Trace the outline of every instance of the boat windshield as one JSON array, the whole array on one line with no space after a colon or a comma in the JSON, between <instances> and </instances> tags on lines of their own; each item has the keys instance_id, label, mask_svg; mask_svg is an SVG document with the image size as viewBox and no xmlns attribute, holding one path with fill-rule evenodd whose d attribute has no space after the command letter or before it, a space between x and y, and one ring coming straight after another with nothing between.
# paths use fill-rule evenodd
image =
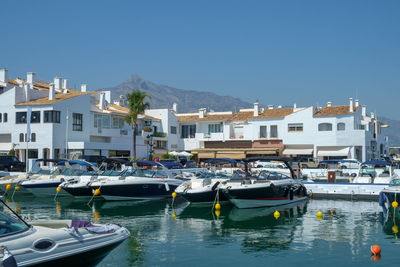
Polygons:
<instances>
[{"instance_id":1,"label":"boat windshield","mask_svg":"<svg viewBox=\"0 0 400 267\"><path fill-rule=\"evenodd\" d=\"M390 182L389 186L400 186L400 179L394 179Z\"/></svg>"},{"instance_id":2,"label":"boat windshield","mask_svg":"<svg viewBox=\"0 0 400 267\"><path fill-rule=\"evenodd\" d=\"M257 178L257 179L262 180L277 180L288 179L292 179L289 176L279 172L276 172L262 171Z\"/></svg>"},{"instance_id":3,"label":"boat windshield","mask_svg":"<svg viewBox=\"0 0 400 267\"><path fill-rule=\"evenodd\" d=\"M29 228L29 225L26 223L14 213L11 210L0 198L0 238L4 236L15 234L26 230Z\"/></svg>"}]
</instances>

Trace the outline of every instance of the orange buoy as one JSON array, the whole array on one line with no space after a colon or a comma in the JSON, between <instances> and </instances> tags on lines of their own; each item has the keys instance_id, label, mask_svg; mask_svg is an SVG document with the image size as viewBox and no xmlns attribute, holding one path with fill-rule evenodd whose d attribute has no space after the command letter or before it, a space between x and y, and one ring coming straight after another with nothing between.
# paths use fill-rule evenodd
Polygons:
<instances>
[{"instance_id":1,"label":"orange buoy","mask_svg":"<svg viewBox=\"0 0 400 267\"><path fill-rule=\"evenodd\" d=\"M371 249L371 253L376 256L376 255L380 255L381 251L381 249L379 245L372 245L370 249Z\"/></svg>"},{"instance_id":2,"label":"orange buoy","mask_svg":"<svg viewBox=\"0 0 400 267\"><path fill-rule=\"evenodd\" d=\"M101 194L100 189L95 189L94 192L94 196L99 196Z\"/></svg>"},{"instance_id":3,"label":"orange buoy","mask_svg":"<svg viewBox=\"0 0 400 267\"><path fill-rule=\"evenodd\" d=\"M10 185L12 184L7 184L6 187L6 191L10 190L12 186Z\"/></svg>"},{"instance_id":4,"label":"orange buoy","mask_svg":"<svg viewBox=\"0 0 400 267\"><path fill-rule=\"evenodd\" d=\"M56 189L57 194L58 193L61 192L62 189L59 185Z\"/></svg>"}]
</instances>

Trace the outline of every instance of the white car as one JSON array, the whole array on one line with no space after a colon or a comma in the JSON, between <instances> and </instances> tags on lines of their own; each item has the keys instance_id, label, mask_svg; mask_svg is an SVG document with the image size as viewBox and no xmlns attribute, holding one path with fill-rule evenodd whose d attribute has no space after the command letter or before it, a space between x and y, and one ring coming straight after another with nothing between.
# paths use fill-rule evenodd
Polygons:
<instances>
[{"instance_id":1,"label":"white car","mask_svg":"<svg viewBox=\"0 0 400 267\"><path fill-rule=\"evenodd\" d=\"M338 162L338 167L342 169L359 169L361 165L361 162L356 159L343 159L343 160Z\"/></svg>"}]
</instances>

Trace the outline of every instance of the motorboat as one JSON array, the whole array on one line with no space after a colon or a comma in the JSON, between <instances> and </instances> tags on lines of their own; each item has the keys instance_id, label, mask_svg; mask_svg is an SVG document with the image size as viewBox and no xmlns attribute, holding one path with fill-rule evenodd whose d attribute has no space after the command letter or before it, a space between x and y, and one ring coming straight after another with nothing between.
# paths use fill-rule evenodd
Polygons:
<instances>
[{"instance_id":1,"label":"motorboat","mask_svg":"<svg viewBox=\"0 0 400 267\"><path fill-rule=\"evenodd\" d=\"M90 185L94 193L97 188L99 190L102 197L107 200L134 200L155 199L159 199L171 197L172 192L183 182L183 180L170 177L164 166L158 163L149 161L145 163L141 162L133 162L130 171L121 176L108 179L94 181ZM139 168L140 166L146 168Z\"/></svg>"},{"instance_id":2,"label":"motorboat","mask_svg":"<svg viewBox=\"0 0 400 267\"><path fill-rule=\"evenodd\" d=\"M26 180L20 183L21 187L27 190L34 195L38 197L45 197L52 196L56 195L57 189L60 184L65 181L71 180L81 175L86 171L98 169L94 165L85 161L75 160L67 160L65 161L58 162L58 169L49 176L40 176L34 179ZM62 196L71 196L66 192L61 190L57 195Z\"/></svg>"},{"instance_id":3,"label":"motorboat","mask_svg":"<svg viewBox=\"0 0 400 267\"><path fill-rule=\"evenodd\" d=\"M47 221L27 222L11 209L4 201L0 199L0 266L55 266L59 265L66 266L94 266L100 262L106 255L130 236L129 231L125 228L116 224L94 225L87 221L63 220Z\"/></svg>"},{"instance_id":4,"label":"motorboat","mask_svg":"<svg viewBox=\"0 0 400 267\"><path fill-rule=\"evenodd\" d=\"M267 156L263 157L257 157L245 159L243 160L245 164L245 176L242 181L233 183L229 181L223 182L221 183L220 187L224 195L238 208L249 208L273 206L288 204L294 202L301 201L307 198L307 191L302 181L298 180L290 164L290 159L276 156ZM257 175L252 174L249 170L248 164L258 160L282 161L289 169L291 174L290 176L280 172L268 172L270 171L261 172Z\"/></svg>"},{"instance_id":5,"label":"motorboat","mask_svg":"<svg viewBox=\"0 0 400 267\"><path fill-rule=\"evenodd\" d=\"M178 186L175 191L178 195L182 197L191 204L198 205L211 205L217 201L221 203L223 202L227 202L228 200L225 195L219 192L219 184L223 181L232 180L230 179L242 180L244 174L239 171L235 171L234 173L222 171L217 171L216 166L231 165L236 166L237 162L235 160L226 158L217 158L215 159L209 159L204 162L206 164L211 165L213 170L206 172L201 173L198 177L185 182Z\"/></svg>"},{"instance_id":6,"label":"motorboat","mask_svg":"<svg viewBox=\"0 0 400 267\"><path fill-rule=\"evenodd\" d=\"M398 179L393 179L389 185L389 186L385 187L379 194L379 205L383 207L385 212L387 210L393 210L391 209L391 208L394 202L397 202L397 206L400 201L400 178L396 178ZM395 218L400 218L400 215L399 208L396 207L396 209L393 209L394 211L397 210L397 215L395 212Z\"/></svg>"}]
</instances>

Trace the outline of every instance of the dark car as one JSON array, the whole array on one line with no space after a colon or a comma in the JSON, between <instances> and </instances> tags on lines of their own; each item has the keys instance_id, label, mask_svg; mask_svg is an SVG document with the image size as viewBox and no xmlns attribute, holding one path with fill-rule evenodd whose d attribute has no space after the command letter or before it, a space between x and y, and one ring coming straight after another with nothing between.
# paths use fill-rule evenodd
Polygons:
<instances>
[{"instance_id":1,"label":"dark car","mask_svg":"<svg viewBox=\"0 0 400 267\"><path fill-rule=\"evenodd\" d=\"M90 163L91 163L96 166L99 166L104 159L106 159L106 157L105 156L95 155L83 155L82 158L84 160Z\"/></svg>"},{"instance_id":2,"label":"dark car","mask_svg":"<svg viewBox=\"0 0 400 267\"><path fill-rule=\"evenodd\" d=\"M160 163L169 169L179 169L183 168L183 165L179 162L176 161L172 159L169 159L165 160L160 160Z\"/></svg>"},{"instance_id":3,"label":"dark car","mask_svg":"<svg viewBox=\"0 0 400 267\"><path fill-rule=\"evenodd\" d=\"M17 157L8 155L6 156L0 156L0 170L9 171L25 171L25 163L21 162Z\"/></svg>"}]
</instances>

